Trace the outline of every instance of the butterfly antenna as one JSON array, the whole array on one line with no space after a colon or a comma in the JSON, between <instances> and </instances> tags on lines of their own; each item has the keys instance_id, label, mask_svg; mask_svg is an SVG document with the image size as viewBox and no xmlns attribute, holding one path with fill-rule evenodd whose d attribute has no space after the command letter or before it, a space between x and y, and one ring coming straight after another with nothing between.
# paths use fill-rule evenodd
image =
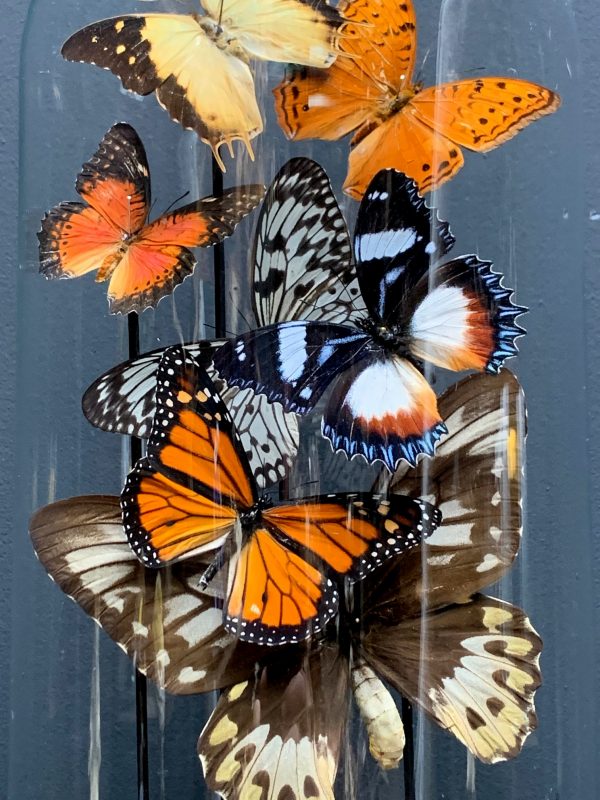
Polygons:
<instances>
[{"instance_id":1,"label":"butterfly antenna","mask_svg":"<svg viewBox=\"0 0 600 800\"><path fill-rule=\"evenodd\" d=\"M174 200L164 212L164 214L166 214L170 212L173 208L173 207L190 194L190 193L189 189L188 191L182 194L181 196Z\"/></svg>"},{"instance_id":2,"label":"butterfly antenna","mask_svg":"<svg viewBox=\"0 0 600 800\"><path fill-rule=\"evenodd\" d=\"M222 24L223 9L224 5L224 0L221 0L219 8L219 11L218 24L220 28Z\"/></svg>"},{"instance_id":3,"label":"butterfly antenna","mask_svg":"<svg viewBox=\"0 0 600 800\"><path fill-rule=\"evenodd\" d=\"M415 83L419 84L423 82L423 78L425 67L428 61L431 52L431 48L428 48L424 55L422 60L417 74L415 77Z\"/></svg>"},{"instance_id":4,"label":"butterfly antenna","mask_svg":"<svg viewBox=\"0 0 600 800\"><path fill-rule=\"evenodd\" d=\"M233 332L229 330L216 325L217 324L212 324L205 321L202 325L205 327L215 331L216 338L235 338L238 334Z\"/></svg>"},{"instance_id":5,"label":"butterfly antenna","mask_svg":"<svg viewBox=\"0 0 600 800\"><path fill-rule=\"evenodd\" d=\"M234 298L232 290L229 293L229 298L234 310L237 314L243 321L249 330L251 330L257 326L250 322L239 306L236 299Z\"/></svg>"}]
</instances>

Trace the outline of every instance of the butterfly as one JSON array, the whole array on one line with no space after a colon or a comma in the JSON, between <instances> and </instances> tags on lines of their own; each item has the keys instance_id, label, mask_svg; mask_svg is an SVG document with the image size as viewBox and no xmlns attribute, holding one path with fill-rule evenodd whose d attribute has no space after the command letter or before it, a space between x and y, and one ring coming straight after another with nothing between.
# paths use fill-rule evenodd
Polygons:
<instances>
[{"instance_id":1,"label":"butterfly","mask_svg":"<svg viewBox=\"0 0 600 800\"><path fill-rule=\"evenodd\" d=\"M401 173L391 170L378 173L371 183L359 209L354 235L356 275L367 314L357 313L340 323L295 321L266 326L229 340L214 354L213 365L228 385L249 388L301 416L312 411L325 391L332 385L323 415L322 431L335 451L344 451L350 458L360 454L369 464L379 460L392 472L402 459L414 466L421 454L433 455L437 442L446 430L434 392L419 370L422 361L454 371L472 369L497 373L505 359L517 353L515 339L524 333L514 320L527 309L511 303L512 290L504 288L492 265L471 254L438 264L438 259L450 250L454 242L448 226L429 210L413 181Z\"/></svg>"},{"instance_id":2,"label":"butterfly","mask_svg":"<svg viewBox=\"0 0 600 800\"><path fill-rule=\"evenodd\" d=\"M430 538L413 551L399 555L362 582L353 608L340 611L339 634L328 629L329 637L278 663L260 664L257 671L223 692L199 739L198 750L209 788L228 800L249 796L260 787L265 797L284 797L295 800L306 797L334 798L334 783L349 716L349 687L368 732L370 753L383 768L394 768L402 757L404 736L402 720L388 687L392 686L466 746L481 762L494 763L515 757L537 724L533 697L540 682L539 659L542 644L525 613L515 606L479 592L507 572L515 558L520 544L522 462L525 433L523 392L514 376L505 370L499 378L474 374L449 389L439 401L450 430L432 462L382 478L386 485L418 497L423 491L443 509L443 522Z\"/></svg>"},{"instance_id":3,"label":"butterfly","mask_svg":"<svg viewBox=\"0 0 600 800\"><path fill-rule=\"evenodd\" d=\"M151 205L150 175L145 151L139 136L131 126L120 123L111 128L101 142L97 151L83 167L77 179L76 189L84 202L62 202L45 215L38 235L40 271L46 278L74 278L96 270L96 282L109 280L108 296L111 313L127 313L153 307L194 271L196 260L190 248L212 246L232 234L236 226L260 201L264 194L264 186L252 185L225 190L222 196L205 198L167 213L152 222L148 222Z\"/></svg>"},{"instance_id":4,"label":"butterfly","mask_svg":"<svg viewBox=\"0 0 600 800\"><path fill-rule=\"evenodd\" d=\"M381 495L349 493L311 497L299 501L274 504L268 496L259 495L244 452L228 412L206 372L178 345L164 353L157 374L157 408L146 456L139 461L129 475L121 496L124 528L133 551L146 566L158 567L220 548L201 582L206 586L226 563L228 571L228 586L225 607L225 628L243 641L276 646L301 641L319 630L337 611L339 596L337 583L345 578L357 582L393 555L413 548L436 529L440 518L434 506L397 495L390 501Z\"/></svg>"},{"instance_id":5,"label":"butterfly","mask_svg":"<svg viewBox=\"0 0 600 800\"><path fill-rule=\"evenodd\" d=\"M269 188L259 214L250 262L253 268L252 299L255 324L264 325L286 320L307 319L343 323L357 310L364 309L352 261L351 247L345 222L326 174L318 164L306 158L295 158L286 163L277 174ZM219 391L231 414L259 489L285 479L298 450L298 428L296 415L284 412L280 405L269 403L263 395L218 384ZM102 429L145 438L149 436L155 411L156 373L164 348L116 366L99 377L85 392L82 403L84 414L92 424ZM188 343L186 349L209 369L212 378L217 379L209 365L214 351L224 341Z\"/></svg>"},{"instance_id":6,"label":"butterfly","mask_svg":"<svg viewBox=\"0 0 600 800\"><path fill-rule=\"evenodd\" d=\"M279 124L289 139L318 138L333 141L353 132L345 192L360 200L374 175L383 168L395 168L414 178L422 194L437 188L460 171L464 161L462 148L485 153L511 138L533 121L556 110L560 104L560 97L550 90L531 82L511 77L483 77L459 80L425 88L413 80L416 52L416 18L411 0L342 0L338 9L345 20L339 45L342 56L328 71L292 66L282 83L274 91L276 108Z\"/></svg>"},{"instance_id":7,"label":"butterfly","mask_svg":"<svg viewBox=\"0 0 600 800\"><path fill-rule=\"evenodd\" d=\"M227 686L200 740L199 750L210 785L226 797L235 798L239 786L251 787L266 778L274 786L279 769L291 785L318 785L323 797L331 798L349 702L347 691L351 680L369 727L371 749L387 767L397 762L402 728L395 706L373 663L360 649L350 669L346 644L313 641L308 649L254 647L225 632L217 598L200 589L199 582L206 561L184 561L173 564L168 573L146 568L131 551L122 524L118 498L93 496L60 501L35 512L30 524L31 537L41 563L63 591L93 617L151 679L172 693L189 694ZM360 583L365 592L360 608L368 622L376 624L369 652L377 654L384 635L411 658L394 660L392 683L401 683L402 691L486 762L515 757L536 725L533 694L540 680L538 662L541 644L526 616L516 607L477 593L509 571L519 548L522 521L521 488L525 424L523 394L514 376L506 370L498 377L474 374L452 387L438 401L449 428L434 460L412 471L404 467L392 479L395 489L418 497L426 490L444 511L444 520L426 545L389 562L390 573L378 571ZM492 714L472 733L464 694L452 689L462 667L472 663L476 701ZM421 662L418 634L438 620L445 633L440 638L427 636L427 662ZM497 676L505 685L477 680L490 673L481 657L469 660L482 646L498 669ZM253 754L257 757L229 761L229 753ZM490 647L510 634L510 646ZM508 710L496 718L499 700ZM422 581L424 561L431 579ZM422 691L413 687L424 680Z\"/></svg>"},{"instance_id":8,"label":"butterfly","mask_svg":"<svg viewBox=\"0 0 600 800\"><path fill-rule=\"evenodd\" d=\"M253 59L288 62L323 68L333 63L337 55L336 32L341 20L337 12L322 0L243 0L202 0L203 14L169 14L165 13L121 16L96 22L76 32L63 45L61 52L66 60L90 63L108 69L120 78L124 88L140 95L155 94L158 101L175 121L197 133L201 140L210 146L221 169L226 170L220 154L221 145L226 145L233 156L232 142L242 140L253 159L251 140L263 130L263 122L255 94L254 79L248 63Z\"/></svg>"}]
</instances>

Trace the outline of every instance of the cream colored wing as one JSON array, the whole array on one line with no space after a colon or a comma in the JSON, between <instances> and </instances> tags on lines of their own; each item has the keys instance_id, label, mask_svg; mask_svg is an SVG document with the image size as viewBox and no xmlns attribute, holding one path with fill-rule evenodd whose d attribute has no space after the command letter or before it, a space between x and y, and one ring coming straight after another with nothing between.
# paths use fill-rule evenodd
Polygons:
<instances>
[{"instance_id":1,"label":"cream colored wing","mask_svg":"<svg viewBox=\"0 0 600 800\"><path fill-rule=\"evenodd\" d=\"M324 68L332 64L337 57L336 33L341 21L337 11L321 0L232 0L200 0L210 17L219 22L233 36L253 58Z\"/></svg>"},{"instance_id":2,"label":"cream colored wing","mask_svg":"<svg viewBox=\"0 0 600 800\"><path fill-rule=\"evenodd\" d=\"M62 53L67 60L91 63L109 69L120 78L125 88L142 95L155 92L157 99L175 121L197 133L202 140L211 146L222 168L219 150L224 143L231 149L233 141L242 140L252 155L250 140L263 130L262 118L256 101L253 77L247 64L235 56L217 47L200 23L202 19L189 15L165 14L150 14L118 17L97 22L75 33L63 46Z\"/></svg>"}]
</instances>

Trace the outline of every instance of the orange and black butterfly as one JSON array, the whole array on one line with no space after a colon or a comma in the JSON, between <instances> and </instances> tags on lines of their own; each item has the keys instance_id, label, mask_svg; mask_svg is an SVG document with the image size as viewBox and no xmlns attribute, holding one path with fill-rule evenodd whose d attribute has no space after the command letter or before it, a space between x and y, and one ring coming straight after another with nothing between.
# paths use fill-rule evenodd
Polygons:
<instances>
[{"instance_id":1,"label":"orange and black butterfly","mask_svg":"<svg viewBox=\"0 0 600 800\"><path fill-rule=\"evenodd\" d=\"M290 503L273 504L269 497L259 497L251 469L228 412L206 372L192 358L184 348L177 346L166 351L160 362L157 378L157 409L146 455L129 474L121 499L124 528L133 551L146 566L157 567L219 548L217 555L202 578L205 587L226 562L228 566L228 586L225 604L225 628L243 641L272 645L296 642L321 629L337 612L339 599L338 584L344 577L355 583L394 555L412 549L433 532L442 518L433 505L399 495L388 499L383 495L349 493L312 497Z\"/></svg>"},{"instance_id":2,"label":"orange and black butterfly","mask_svg":"<svg viewBox=\"0 0 600 800\"><path fill-rule=\"evenodd\" d=\"M111 313L124 313L154 306L194 271L196 260L190 248L212 246L232 234L236 226L263 198L264 186L250 185L226 190L221 197L207 197L169 212L149 223L151 200L150 174L145 150L139 136L131 126L121 123L111 128L102 140L97 151L83 167L77 179L76 190L85 202L62 202L45 215L39 234L40 271L46 278L74 278L96 270L96 282L109 280L108 295Z\"/></svg>"},{"instance_id":3,"label":"orange and black butterfly","mask_svg":"<svg viewBox=\"0 0 600 800\"><path fill-rule=\"evenodd\" d=\"M284 80L274 91L279 124L290 139L318 138L332 141L354 132L344 190L360 200L374 175L382 169L394 168L416 180L420 193L432 191L454 176L464 164L462 147L481 153L491 150L509 139L531 122L556 110L561 102L558 95L540 85L512 77L483 77L459 80L426 88L413 81L416 51L416 18L411 0L342 0L338 8L346 23L341 29L339 50L351 58L340 58L327 70L293 67Z\"/></svg>"}]
</instances>

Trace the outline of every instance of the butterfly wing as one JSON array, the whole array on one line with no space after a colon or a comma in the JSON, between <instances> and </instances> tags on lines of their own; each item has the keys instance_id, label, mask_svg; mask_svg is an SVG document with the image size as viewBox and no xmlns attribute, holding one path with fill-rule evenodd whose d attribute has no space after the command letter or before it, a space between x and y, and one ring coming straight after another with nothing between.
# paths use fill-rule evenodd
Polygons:
<instances>
[{"instance_id":1,"label":"butterfly wing","mask_svg":"<svg viewBox=\"0 0 600 800\"><path fill-rule=\"evenodd\" d=\"M278 645L298 642L321 630L337 611L339 599L337 585L342 577L357 582L396 554L410 550L433 532L440 521L436 508L398 495L389 500L377 495L351 494L310 498L295 504L277 506L262 512L262 523L245 544L230 574L230 587L226 610L226 628L243 640L261 644Z\"/></svg>"},{"instance_id":2,"label":"butterfly wing","mask_svg":"<svg viewBox=\"0 0 600 800\"><path fill-rule=\"evenodd\" d=\"M48 278L66 278L77 277L95 270L101 270L98 279L102 280L120 261L123 255L123 240L143 226L149 211L150 197L150 180L147 160L143 144L132 126L122 123L114 126L107 132L92 158L84 164L76 183L76 189L87 204L65 202L52 209L43 219L39 238L40 272Z\"/></svg>"},{"instance_id":3,"label":"butterfly wing","mask_svg":"<svg viewBox=\"0 0 600 800\"><path fill-rule=\"evenodd\" d=\"M252 391L225 387L220 389L221 396L228 409L244 450L258 489L263 489L284 479L292 466L298 446L299 432L295 415L285 413L279 404L272 404L262 395L255 395ZM162 348L136 359L119 364L99 377L85 392L82 402L83 411L89 422L103 430L145 438L150 436L154 416L156 412L156 390L158 365L166 349ZM210 364L214 351L223 345L223 340L206 340L184 345L185 349L208 370L210 376L216 379Z\"/></svg>"},{"instance_id":4,"label":"butterfly wing","mask_svg":"<svg viewBox=\"0 0 600 800\"><path fill-rule=\"evenodd\" d=\"M493 271L491 263L481 261L475 256L462 256L437 268L433 277L435 285L431 286L429 276L424 276L411 294L405 297L406 306L414 308L409 331L409 349L415 357L451 370L474 369L497 373L506 359L517 354L516 339L526 332L514 320L528 309L516 305L511 301L512 290L502 286L502 275Z\"/></svg>"},{"instance_id":5,"label":"butterfly wing","mask_svg":"<svg viewBox=\"0 0 600 800\"><path fill-rule=\"evenodd\" d=\"M362 652L374 670L405 696L423 708L442 727L449 730L478 758L487 764L513 758L519 753L526 738L537 726L533 697L541 682L539 659L542 643L524 612L515 606L483 595L476 595L467 604L450 607L393 625L367 626Z\"/></svg>"},{"instance_id":6,"label":"butterfly wing","mask_svg":"<svg viewBox=\"0 0 600 800\"><path fill-rule=\"evenodd\" d=\"M354 251L357 265L356 269L361 292L373 320L384 324L395 323L407 291L429 272L430 266L451 249L455 241L446 222L439 219L436 211L429 208L418 192L415 182L402 173L390 169L377 174L370 184L359 208L354 235Z\"/></svg>"},{"instance_id":7,"label":"butterfly wing","mask_svg":"<svg viewBox=\"0 0 600 800\"><path fill-rule=\"evenodd\" d=\"M40 561L50 576L133 660L137 668L164 689L177 695L210 691L252 676L259 654L258 648L238 642L222 628L222 610L216 606L214 598L201 592L198 587L202 566L197 562L191 567L180 564L167 571L146 570L131 550L123 529L118 497L92 496L64 500L45 507L35 513L30 521L30 531L34 547Z\"/></svg>"},{"instance_id":8,"label":"butterfly wing","mask_svg":"<svg viewBox=\"0 0 600 800\"><path fill-rule=\"evenodd\" d=\"M335 384L328 398L322 421L322 433L330 441L334 451L344 451L349 458L360 455L370 464L379 460L392 472L403 458L414 467L421 454L433 455L438 440L447 431L438 410L436 395L424 377L407 359L385 355L381 357L364 359L346 372Z\"/></svg>"},{"instance_id":9,"label":"butterfly wing","mask_svg":"<svg viewBox=\"0 0 600 800\"><path fill-rule=\"evenodd\" d=\"M447 390L438 402L449 432L438 446L435 458L412 469L403 463L392 477L385 473L375 487L377 491L387 490L426 499L440 508L443 522L428 540L425 549L404 554L378 572L379 581L376 585L368 578L363 585L372 615L392 620L418 616L423 606L434 609L455 603L464 603L475 593L494 583L509 570L519 550L522 521L522 490L526 419L523 392L516 378L506 369L497 376L480 374L468 377Z\"/></svg>"},{"instance_id":10,"label":"butterfly wing","mask_svg":"<svg viewBox=\"0 0 600 800\"><path fill-rule=\"evenodd\" d=\"M260 212L253 252L254 274L254 308L257 321L260 326L293 320L312 320L326 322L345 323L364 309L353 265L349 237L344 219L326 174L318 164L306 158L296 158L287 162L272 182Z\"/></svg>"},{"instance_id":11,"label":"butterfly wing","mask_svg":"<svg viewBox=\"0 0 600 800\"><path fill-rule=\"evenodd\" d=\"M223 693L198 742L198 750L208 787L227 800L239 800L257 795L266 800L304 800L308 798L334 800L333 789L348 709L348 663L336 647L323 647L312 653L297 651L260 669L256 675Z\"/></svg>"},{"instance_id":12,"label":"butterfly wing","mask_svg":"<svg viewBox=\"0 0 600 800\"><path fill-rule=\"evenodd\" d=\"M124 526L132 548L145 564L156 567L219 546L231 531L238 518L238 512L251 508L256 500L256 491L243 450L233 428L229 414L208 376L181 346L167 349L161 360L157 376L157 409L147 450L148 458L140 461L129 475L121 497Z\"/></svg>"},{"instance_id":13,"label":"butterfly wing","mask_svg":"<svg viewBox=\"0 0 600 800\"><path fill-rule=\"evenodd\" d=\"M339 4L339 10L346 23L342 26L339 47L341 55L327 71L293 67L288 72L283 82L274 90L276 110L280 125L288 137L297 139L316 138L335 140L359 128L369 128L379 123L382 103L395 97L412 76L416 51L416 21L412 2L397 3L384 0L351 0Z\"/></svg>"},{"instance_id":14,"label":"butterfly wing","mask_svg":"<svg viewBox=\"0 0 600 800\"><path fill-rule=\"evenodd\" d=\"M67 40L61 51L64 59L94 64L108 69L120 78L124 87L140 95L156 94L157 99L175 121L197 133L202 140L210 145L223 170L219 152L220 145L242 140L251 153L250 140L263 130L262 119L255 98L253 77L247 64L212 41L200 19L192 15L166 14L148 14L117 17L96 22L78 31Z\"/></svg>"},{"instance_id":15,"label":"butterfly wing","mask_svg":"<svg viewBox=\"0 0 600 800\"><path fill-rule=\"evenodd\" d=\"M245 0L202 0L202 4L210 16L229 32L251 57L272 61L307 65L315 67L327 67L334 62L338 54L336 46L336 31L342 21L335 9L321 0L260 0L250 3Z\"/></svg>"},{"instance_id":16,"label":"butterfly wing","mask_svg":"<svg viewBox=\"0 0 600 800\"><path fill-rule=\"evenodd\" d=\"M417 115L413 106L409 104L377 126L365 129L364 135L353 140L348 165L348 173L343 187L345 192L358 201L362 198L372 178L381 170L394 169L404 173L414 180L422 194L437 188L456 174L464 164L464 158L460 148L449 139L425 124Z\"/></svg>"},{"instance_id":17,"label":"butterfly wing","mask_svg":"<svg viewBox=\"0 0 600 800\"><path fill-rule=\"evenodd\" d=\"M127 252L113 273L109 284L108 295L112 313L128 313L132 311L142 311L148 307L155 307L162 298L168 295L193 272L197 261L189 248L212 246L232 234L239 222L254 209L264 195L264 187L260 185L230 188L219 197L208 197L185 206L163 216L143 228L128 247Z\"/></svg>"},{"instance_id":18,"label":"butterfly wing","mask_svg":"<svg viewBox=\"0 0 600 800\"><path fill-rule=\"evenodd\" d=\"M239 336L225 344L215 355L213 363L218 373L229 385L250 388L255 392L266 396L270 402L280 402L285 411L303 415L312 410L335 376L351 365L368 344L369 338L357 329L328 323L294 321L268 326Z\"/></svg>"},{"instance_id":19,"label":"butterfly wing","mask_svg":"<svg viewBox=\"0 0 600 800\"><path fill-rule=\"evenodd\" d=\"M149 437L156 408L156 386L158 366L166 348L161 348L145 354L136 359L123 362L107 371L91 384L83 395L82 406L84 414L91 424L103 430L144 438ZM223 340L202 340L184 345L185 349L201 363L211 362L213 351L223 344Z\"/></svg>"},{"instance_id":20,"label":"butterfly wing","mask_svg":"<svg viewBox=\"0 0 600 800\"><path fill-rule=\"evenodd\" d=\"M540 85L516 78L486 77L462 80L431 87L417 93L410 104L418 118L437 132L456 144L478 152L486 152L509 140L530 123L557 110L561 101L557 94Z\"/></svg>"}]
</instances>

